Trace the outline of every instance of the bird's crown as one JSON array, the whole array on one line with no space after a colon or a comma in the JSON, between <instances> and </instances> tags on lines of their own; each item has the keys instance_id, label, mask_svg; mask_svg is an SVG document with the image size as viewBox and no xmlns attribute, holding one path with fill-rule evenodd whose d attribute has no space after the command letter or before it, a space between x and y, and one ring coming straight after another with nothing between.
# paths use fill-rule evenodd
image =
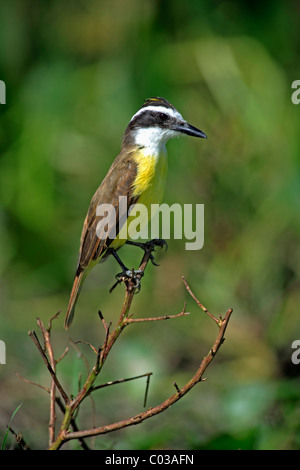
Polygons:
<instances>
[{"instance_id":1,"label":"bird's crown","mask_svg":"<svg viewBox=\"0 0 300 470\"><path fill-rule=\"evenodd\" d=\"M152 97L147 99L146 99L144 103L141 108L141 109L149 106L161 106L166 108L169 109L175 110L175 107L164 98L160 97Z\"/></svg>"}]
</instances>

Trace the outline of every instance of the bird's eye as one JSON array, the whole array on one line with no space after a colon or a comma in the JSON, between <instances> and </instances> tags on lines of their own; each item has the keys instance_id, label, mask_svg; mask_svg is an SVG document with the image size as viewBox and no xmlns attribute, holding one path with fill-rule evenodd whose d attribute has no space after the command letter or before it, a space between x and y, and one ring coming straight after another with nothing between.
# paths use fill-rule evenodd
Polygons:
<instances>
[{"instance_id":1,"label":"bird's eye","mask_svg":"<svg viewBox=\"0 0 300 470\"><path fill-rule=\"evenodd\" d=\"M166 121L168 118L168 116L164 113L159 113L159 117L161 121Z\"/></svg>"}]
</instances>

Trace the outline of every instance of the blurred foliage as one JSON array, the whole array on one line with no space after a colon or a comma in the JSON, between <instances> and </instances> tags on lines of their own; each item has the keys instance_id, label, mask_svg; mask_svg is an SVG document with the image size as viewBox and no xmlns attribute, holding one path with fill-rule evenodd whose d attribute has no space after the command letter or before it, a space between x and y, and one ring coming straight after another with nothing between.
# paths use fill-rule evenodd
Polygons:
<instances>
[{"instance_id":1,"label":"blurred foliage","mask_svg":"<svg viewBox=\"0 0 300 470\"><path fill-rule=\"evenodd\" d=\"M131 116L148 96L163 96L170 100L188 121L206 131L209 140L181 139L168 143L169 169L165 203L205 203L205 243L202 251L184 251L184 240L170 240L167 254L158 254L160 268L149 266L132 311L139 316L179 313L186 298L190 317L128 328L111 354L101 381L153 371L148 406L156 404L173 391L173 379L180 385L191 376L215 337L215 326L195 307L180 282L183 274L202 302L216 314L235 308L224 346L208 371L207 380L166 413L139 426L96 439L95 448L136 449L300 449L299 367L291 362L291 343L300 336L299 242L300 176L300 107L291 103L291 83L300 77L299 3L295 0L255 2L181 0L75 1L12 0L0 3L0 77L7 85L6 105L0 105L0 230L1 314L0 337L7 347L7 364L0 366L1 389L0 442L14 409L22 402L24 406L14 419L14 427L34 449L47 446L48 398L45 393L19 380L16 373L47 386L50 379L27 333L39 315L45 322L60 309L63 317L55 323L55 344L59 357L69 336L61 328L74 273L82 224L90 200L118 151L122 134ZM115 260L110 260L95 269L83 288L70 336L98 344L104 339L96 312L100 308L108 322L116 320L122 301L122 287L109 294L116 270ZM142 407L144 384L141 380L101 391L101 396L83 407L80 426L93 426L89 417L94 409L96 424L112 422L136 413ZM84 362L73 350L59 366L60 375L76 391L79 373L86 373ZM129 247L121 250L126 263L137 266L137 251ZM88 347L79 348L92 361Z\"/></svg>"}]
</instances>

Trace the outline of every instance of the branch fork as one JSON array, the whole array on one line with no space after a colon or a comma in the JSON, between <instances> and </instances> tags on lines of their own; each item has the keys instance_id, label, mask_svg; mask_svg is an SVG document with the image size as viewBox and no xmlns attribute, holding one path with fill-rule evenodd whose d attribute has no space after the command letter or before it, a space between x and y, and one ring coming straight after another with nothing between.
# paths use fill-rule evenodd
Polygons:
<instances>
[{"instance_id":1,"label":"branch fork","mask_svg":"<svg viewBox=\"0 0 300 470\"><path fill-rule=\"evenodd\" d=\"M139 376L108 382L102 385L95 385L96 380L102 368L111 349L125 327L131 324L143 322L167 320L190 315L186 310L186 301L181 312L177 314L145 318L134 318L130 311L136 287L135 278L124 278L125 290L125 297L117 325L113 329L111 323L107 325L101 312L97 312L105 332L105 339L102 347L96 348L89 343L85 343L94 351L96 358L95 363L78 393L75 397L71 397L65 390L57 376L56 365L66 355L67 349L59 360L55 360L50 337L52 321L57 318L58 314L51 318L48 328L45 328L41 320L36 320L43 337L43 346L34 331L28 331L51 376L51 387L48 389L39 385L50 394L49 445L49 450L58 450L68 441L78 439L84 449L88 449L85 438L104 434L142 422L147 419L164 411L184 396L198 383L205 380L203 374L214 358L224 340L224 336L233 309L228 309L224 317L217 317L210 313L197 298L183 276L183 282L187 291L200 308L217 324L218 328L217 336L208 354L203 359L194 375L184 386L180 387L174 382L175 393L159 404L127 419L107 425L79 431L75 421L75 417L82 402L87 396L105 386L110 386L130 380L146 377L147 381L144 402L145 407L151 372ZM151 250L146 250L142 259L137 276L142 277L145 269L151 257ZM56 413L55 408L56 404L63 414L63 418L59 430L55 433Z\"/></svg>"}]
</instances>

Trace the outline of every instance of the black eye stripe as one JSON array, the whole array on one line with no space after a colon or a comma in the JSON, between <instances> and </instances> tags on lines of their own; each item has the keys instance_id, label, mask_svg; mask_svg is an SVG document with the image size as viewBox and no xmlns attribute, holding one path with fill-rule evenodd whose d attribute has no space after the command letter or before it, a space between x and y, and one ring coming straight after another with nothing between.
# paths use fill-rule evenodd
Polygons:
<instances>
[{"instance_id":1,"label":"black eye stripe","mask_svg":"<svg viewBox=\"0 0 300 470\"><path fill-rule=\"evenodd\" d=\"M161 124L165 122L171 118L167 113L145 110L145 111L139 114L130 122L130 126L131 128L140 127L149 127Z\"/></svg>"}]
</instances>

